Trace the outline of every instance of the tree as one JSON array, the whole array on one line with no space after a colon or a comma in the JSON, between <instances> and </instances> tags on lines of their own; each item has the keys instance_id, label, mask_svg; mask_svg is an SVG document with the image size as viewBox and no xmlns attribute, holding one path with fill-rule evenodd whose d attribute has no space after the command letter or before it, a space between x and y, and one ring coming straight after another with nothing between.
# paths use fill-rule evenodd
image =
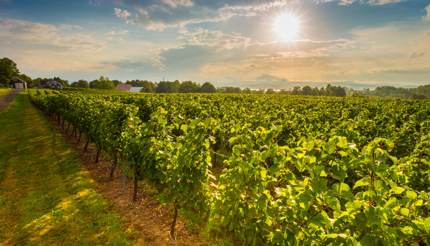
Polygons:
<instances>
[{"instance_id":1,"label":"tree","mask_svg":"<svg viewBox=\"0 0 430 246\"><path fill-rule=\"evenodd\" d=\"M200 87L197 83L190 81L185 81L180 84L179 91L181 93L192 93L199 92L200 88Z\"/></svg>"},{"instance_id":2,"label":"tree","mask_svg":"<svg viewBox=\"0 0 430 246\"><path fill-rule=\"evenodd\" d=\"M97 80L91 81L90 84L90 88L97 89L114 89L115 87L114 83L107 77L102 76Z\"/></svg>"},{"instance_id":3,"label":"tree","mask_svg":"<svg viewBox=\"0 0 430 246\"><path fill-rule=\"evenodd\" d=\"M33 82L32 78L28 76L25 74L21 74L17 77L20 79L26 82L27 83L27 87L30 88L34 87L33 86Z\"/></svg>"},{"instance_id":4,"label":"tree","mask_svg":"<svg viewBox=\"0 0 430 246\"><path fill-rule=\"evenodd\" d=\"M313 90L312 89L310 86L304 86L302 89L302 94L305 95L312 95Z\"/></svg>"},{"instance_id":5,"label":"tree","mask_svg":"<svg viewBox=\"0 0 430 246\"><path fill-rule=\"evenodd\" d=\"M241 93L241 89L238 87L222 87L220 88L219 89L218 87L217 92L224 93Z\"/></svg>"},{"instance_id":6,"label":"tree","mask_svg":"<svg viewBox=\"0 0 430 246\"><path fill-rule=\"evenodd\" d=\"M72 87L83 88L89 88L89 84L88 81L84 80L79 80L79 81L72 83L71 87L72 85Z\"/></svg>"},{"instance_id":7,"label":"tree","mask_svg":"<svg viewBox=\"0 0 430 246\"><path fill-rule=\"evenodd\" d=\"M325 88L321 88L319 89L316 87L313 88L309 86L305 86L302 88L298 86L294 87L292 91L291 90L291 94L296 95L302 95L323 96L346 96L346 89L340 86L333 86L329 84Z\"/></svg>"},{"instance_id":8,"label":"tree","mask_svg":"<svg viewBox=\"0 0 430 246\"><path fill-rule=\"evenodd\" d=\"M70 83L66 80L62 79L59 77L55 77L51 79L60 83L65 87L67 87L69 84Z\"/></svg>"},{"instance_id":9,"label":"tree","mask_svg":"<svg viewBox=\"0 0 430 246\"><path fill-rule=\"evenodd\" d=\"M200 91L203 93L212 93L216 92L216 88L215 87L212 83L208 82L206 82L201 86Z\"/></svg>"},{"instance_id":10,"label":"tree","mask_svg":"<svg viewBox=\"0 0 430 246\"><path fill-rule=\"evenodd\" d=\"M246 88L242 90L242 93L249 94L253 93L252 92L250 88Z\"/></svg>"},{"instance_id":11,"label":"tree","mask_svg":"<svg viewBox=\"0 0 430 246\"><path fill-rule=\"evenodd\" d=\"M150 93L154 93L156 89L156 84L152 82L148 81L144 80L146 81L142 81L142 87L143 87L141 91L142 92Z\"/></svg>"},{"instance_id":12,"label":"tree","mask_svg":"<svg viewBox=\"0 0 430 246\"><path fill-rule=\"evenodd\" d=\"M301 94L302 91L300 86L295 86L292 91L291 93L294 95L298 95Z\"/></svg>"},{"instance_id":13,"label":"tree","mask_svg":"<svg viewBox=\"0 0 430 246\"><path fill-rule=\"evenodd\" d=\"M37 79L33 79L31 87L38 87L39 85L44 79L40 78L35 78Z\"/></svg>"},{"instance_id":14,"label":"tree","mask_svg":"<svg viewBox=\"0 0 430 246\"><path fill-rule=\"evenodd\" d=\"M425 96L426 98L430 98L430 84L425 85L421 86L420 86L415 89L414 90L414 91L416 94Z\"/></svg>"},{"instance_id":15,"label":"tree","mask_svg":"<svg viewBox=\"0 0 430 246\"><path fill-rule=\"evenodd\" d=\"M0 59L0 84L7 85L10 83L13 78L19 75L19 70L17 67L16 63L12 60L8 58L5 57L5 58Z\"/></svg>"},{"instance_id":16,"label":"tree","mask_svg":"<svg viewBox=\"0 0 430 246\"><path fill-rule=\"evenodd\" d=\"M326 95L331 96L346 96L346 92L344 88L340 86L333 86L330 84L328 84L325 91L326 91Z\"/></svg>"},{"instance_id":17,"label":"tree","mask_svg":"<svg viewBox=\"0 0 430 246\"><path fill-rule=\"evenodd\" d=\"M180 82L177 80L173 82L165 81L159 82L157 86L156 91L158 93L175 93L179 92Z\"/></svg>"},{"instance_id":18,"label":"tree","mask_svg":"<svg viewBox=\"0 0 430 246\"><path fill-rule=\"evenodd\" d=\"M114 87L117 87L118 85L124 83L118 80L112 80L112 82L114 85Z\"/></svg>"},{"instance_id":19,"label":"tree","mask_svg":"<svg viewBox=\"0 0 430 246\"><path fill-rule=\"evenodd\" d=\"M274 94L277 93L273 90L275 89L270 88L268 89L267 89L265 93L268 94Z\"/></svg>"}]
</instances>

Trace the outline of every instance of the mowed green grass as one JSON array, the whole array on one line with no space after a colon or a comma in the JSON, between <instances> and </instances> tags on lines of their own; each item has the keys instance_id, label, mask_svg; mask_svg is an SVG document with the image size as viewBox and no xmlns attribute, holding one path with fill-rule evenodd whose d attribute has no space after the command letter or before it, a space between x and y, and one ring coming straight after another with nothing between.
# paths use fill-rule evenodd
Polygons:
<instances>
[{"instance_id":1,"label":"mowed green grass","mask_svg":"<svg viewBox=\"0 0 430 246\"><path fill-rule=\"evenodd\" d=\"M132 233L123 228L119 216L109 210L109 204L102 196L95 191L93 182L77 158L75 153L68 147L63 138L52 129L50 125L40 112L35 109L30 103L26 94L19 94L7 108L0 112L0 245L127 245L134 244Z\"/></svg>"},{"instance_id":2,"label":"mowed green grass","mask_svg":"<svg viewBox=\"0 0 430 246\"><path fill-rule=\"evenodd\" d=\"M4 88L0 88L0 97L7 95L7 94L12 90Z\"/></svg>"}]
</instances>

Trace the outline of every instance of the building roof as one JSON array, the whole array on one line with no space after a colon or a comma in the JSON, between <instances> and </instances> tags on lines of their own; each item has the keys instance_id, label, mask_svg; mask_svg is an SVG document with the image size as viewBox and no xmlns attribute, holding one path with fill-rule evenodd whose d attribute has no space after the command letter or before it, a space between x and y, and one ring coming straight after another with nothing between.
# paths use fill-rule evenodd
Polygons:
<instances>
[{"instance_id":1,"label":"building roof","mask_svg":"<svg viewBox=\"0 0 430 246\"><path fill-rule=\"evenodd\" d=\"M38 86L38 87L43 88L47 88L62 89L63 87L63 86L60 82L53 80L49 80L47 81L41 81Z\"/></svg>"},{"instance_id":2,"label":"building roof","mask_svg":"<svg viewBox=\"0 0 430 246\"><path fill-rule=\"evenodd\" d=\"M117 85L116 89L118 90L125 91L131 91L129 90L133 87L131 85L127 84L121 84Z\"/></svg>"},{"instance_id":3,"label":"building roof","mask_svg":"<svg viewBox=\"0 0 430 246\"><path fill-rule=\"evenodd\" d=\"M16 77L12 79L11 82L12 83L25 83L27 82L17 77Z\"/></svg>"},{"instance_id":4,"label":"building roof","mask_svg":"<svg viewBox=\"0 0 430 246\"><path fill-rule=\"evenodd\" d=\"M130 92L141 92L141 91L143 87L131 87L129 91Z\"/></svg>"}]
</instances>

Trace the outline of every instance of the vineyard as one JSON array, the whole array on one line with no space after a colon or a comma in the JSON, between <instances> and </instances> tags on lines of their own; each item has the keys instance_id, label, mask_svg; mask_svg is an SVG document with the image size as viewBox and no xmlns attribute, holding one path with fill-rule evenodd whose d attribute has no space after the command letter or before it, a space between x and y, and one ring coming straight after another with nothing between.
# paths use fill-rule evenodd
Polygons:
<instances>
[{"instance_id":1,"label":"vineyard","mask_svg":"<svg viewBox=\"0 0 430 246\"><path fill-rule=\"evenodd\" d=\"M133 180L134 191L130 198L137 199L139 184L148 184L157 191L159 200L173 209L171 236L175 236L176 217L181 216L191 224L199 227L214 244L249 245L308 245L312 244L425 245L430 243L430 101L350 97L346 98L275 95L222 95L218 94L122 95L83 94L76 91L61 92L46 90L32 90L29 95L33 103L61 126L70 130L77 139L94 144L97 148L96 161L102 152L112 159L110 177L119 169Z\"/></svg>"}]
</instances>

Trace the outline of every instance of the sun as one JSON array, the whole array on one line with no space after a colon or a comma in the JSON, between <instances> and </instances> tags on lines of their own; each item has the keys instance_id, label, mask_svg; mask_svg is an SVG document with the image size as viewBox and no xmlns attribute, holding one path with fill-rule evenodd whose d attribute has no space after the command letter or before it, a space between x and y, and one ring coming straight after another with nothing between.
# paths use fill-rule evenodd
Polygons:
<instances>
[{"instance_id":1,"label":"sun","mask_svg":"<svg viewBox=\"0 0 430 246\"><path fill-rule=\"evenodd\" d=\"M296 41L299 37L300 33L301 22L299 17L293 13L289 12L283 12L274 18L272 29L275 36L278 41L287 42L292 42Z\"/></svg>"}]
</instances>

